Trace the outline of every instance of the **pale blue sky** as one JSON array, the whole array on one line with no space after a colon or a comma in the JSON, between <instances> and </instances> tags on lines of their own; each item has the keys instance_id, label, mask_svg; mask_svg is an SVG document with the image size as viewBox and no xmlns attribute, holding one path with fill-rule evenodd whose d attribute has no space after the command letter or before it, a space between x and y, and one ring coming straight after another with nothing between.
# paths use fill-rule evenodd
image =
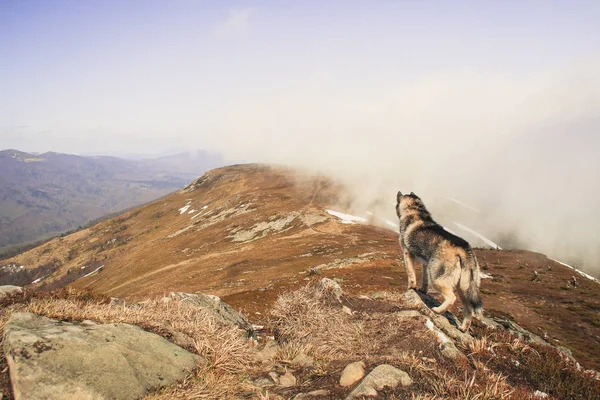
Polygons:
<instances>
[{"instance_id":1,"label":"pale blue sky","mask_svg":"<svg viewBox=\"0 0 600 400\"><path fill-rule=\"evenodd\" d=\"M513 82L597 59L600 46L600 2L558 1L365 1L239 2L182 0L168 1L52 1L0 0L0 146L35 151L51 150L72 152L124 150L156 151L174 142L186 147L227 146L213 137L226 128L229 139L252 134L229 123L248 106L268 109L280 105L282 96L294 108L306 103L320 102L319 109L344 109L359 98L362 107L372 103L377 109L393 103L392 97L418 82L435 75L433 86L451 84L457 79L497 79ZM278 123L277 135L286 138L286 123L294 125L297 118L311 118L300 110L286 109L290 116ZM327 131L333 122L310 128ZM256 130L270 121L258 121Z\"/></svg>"}]
</instances>

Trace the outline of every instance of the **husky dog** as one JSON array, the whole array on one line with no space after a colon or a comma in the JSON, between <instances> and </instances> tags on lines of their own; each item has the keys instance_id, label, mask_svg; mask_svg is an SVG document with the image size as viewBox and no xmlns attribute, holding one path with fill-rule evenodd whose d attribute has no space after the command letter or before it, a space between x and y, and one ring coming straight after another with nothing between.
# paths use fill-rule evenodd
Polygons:
<instances>
[{"instance_id":1,"label":"husky dog","mask_svg":"<svg viewBox=\"0 0 600 400\"><path fill-rule=\"evenodd\" d=\"M399 239L403 252L405 264L408 276L408 289L416 289L416 278L414 266L415 262L422 263L422 284L419 290L423 293L427 293L429 281L443 296L445 301L438 307L431 308L435 313L443 313L456 302L455 289L462 302L464 316L460 330L466 332L469 328L474 314L481 318L482 312L482 302L479 294L480 276L479 266L476 257L467 241L447 231L440 225L434 221L420 198L412 192L406 196L398 191L397 196L396 213L400 220Z\"/></svg>"}]
</instances>

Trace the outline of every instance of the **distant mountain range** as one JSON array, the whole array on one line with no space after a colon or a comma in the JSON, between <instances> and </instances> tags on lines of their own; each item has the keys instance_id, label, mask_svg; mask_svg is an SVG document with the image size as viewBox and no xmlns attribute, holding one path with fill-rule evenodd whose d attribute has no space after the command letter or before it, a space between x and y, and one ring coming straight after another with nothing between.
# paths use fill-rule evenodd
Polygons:
<instances>
[{"instance_id":1,"label":"distant mountain range","mask_svg":"<svg viewBox=\"0 0 600 400\"><path fill-rule=\"evenodd\" d=\"M103 156L79 156L52 152L34 154L11 149L0 151L0 256L9 254L27 243L32 243L75 228L96 219L152 200L183 187L209 169L222 165L222 159L218 156L202 152L193 155L184 153L154 159L132 160Z\"/></svg>"}]
</instances>

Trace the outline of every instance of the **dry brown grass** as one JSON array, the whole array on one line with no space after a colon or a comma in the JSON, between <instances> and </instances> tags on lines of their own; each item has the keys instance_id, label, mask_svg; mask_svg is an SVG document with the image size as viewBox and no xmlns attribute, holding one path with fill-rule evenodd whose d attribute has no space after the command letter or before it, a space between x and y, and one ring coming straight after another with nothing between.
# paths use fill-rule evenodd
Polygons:
<instances>
[{"instance_id":1,"label":"dry brown grass","mask_svg":"<svg viewBox=\"0 0 600 400\"><path fill-rule=\"evenodd\" d=\"M277 340L287 347L288 357L296 354L300 351L313 355L317 358L328 359L350 354L361 346L361 334L363 327L361 322L342 312L338 303L330 299L330 293L314 283L310 283L297 291L285 293L278 298L271 313L272 319L272 324Z\"/></svg>"},{"instance_id":2,"label":"dry brown grass","mask_svg":"<svg viewBox=\"0 0 600 400\"><path fill-rule=\"evenodd\" d=\"M112 305L108 299L73 290L66 290L50 295L31 294L0 309L0 328L4 327L11 311L29 311L55 319L76 321L85 319L103 323L125 323L134 324L173 340L176 332L187 335L191 340L188 349L205 357L208 363L200 366L180 384L149 395L149 400L184 399L285 399L300 391L329 389L333 398L344 398L348 393L338 386L339 372L350 361L363 360L369 370L385 362L405 370L415 382L409 388L384 389L381 394L385 398L431 400L445 399L490 400L529 400L535 390L539 389L556 398L591 400L598 398L600 384L577 370L575 365L554 349L529 343L506 332L478 329L473 332L477 339L462 348L469 362L446 359L440 352L435 337L418 318L399 317L392 312L357 312L352 315L345 314L330 292L313 282L296 291L285 293L279 297L272 311L270 327L281 345L274 360L284 366L301 353L312 356L317 363L313 368L297 369L294 373L299 383L294 389L271 388L267 390L253 386L253 379L265 377L270 368L252 362L254 350L241 330L216 322L210 315L190 304L173 299L166 301L147 301L141 304Z\"/></svg>"}]
</instances>

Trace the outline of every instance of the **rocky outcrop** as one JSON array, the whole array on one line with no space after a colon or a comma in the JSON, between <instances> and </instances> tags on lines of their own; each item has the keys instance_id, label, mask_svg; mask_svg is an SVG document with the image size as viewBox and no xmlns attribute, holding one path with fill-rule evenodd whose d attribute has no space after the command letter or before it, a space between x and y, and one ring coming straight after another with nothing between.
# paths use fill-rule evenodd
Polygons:
<instances>
[{"instance_id":1,"label":"rocky outcrop","mask_svg":"<svg viewBox=\"0 0 600 400\"><path fill-rule=\"evenodd\" d=\"M407 373L390 365L384 364L373 369L363 380L346 398L346 400L357 399L364 397L372 397L377 396L377 391L381 390L385 387L395 388L400 385L405 386L411 385L413 381Z\"/></svg>"},{"instance_id":2,"label":"rocky outcrop","mask_svg":"<svg viewBox=\"0 0 600 400\"><path fill-rule=\"evenodd\" d=\"M16 293L22 292L22 288L20 286L6 285L2 285L4 286L0 286L0 299Z\"/></svg>"},{"instance_id":3,"label":"rocky outcrop","mask_svg":"<svg viewBox=\"0 0 600 400\"><path fill-rule=\"evenodd\" d=\"M403 294L402 299L406 306L421 313L432 320L435 326L445 333L449 337L459 343L466 345L473 341L473 337L467 333L460 331L457 327L456 318L452 315L450 313L438 314L431 310L431 304L427 304L423 299L427 300L434 299L427 295L421 294L421 297L415 290L408 290ZM444 315L448 315L454 320L455 324L452 324L448 318Z\"/></svg>"},{"instance_id":4,"label":"rocky outcrop","mask_svg":"<svg viewBox=\"0 0 600 400\"><path fill-rule=\"evenodd\" d=\"M175 298L187 303L195 305L209 313L217 320L223 323L236 326L243 330L252 331L252 326L248 321L245 316L221 300L218 296L199 294L192 294L180 292L170 292L170 297Z\"/></svg>"},{"instance_id":5,"label":"rocky outcrop","mask_svg":"<svg viewBox=\"0 0 600 400\"><path fill-rule=\"evenodd\" d=\"M9 366L15 399L49 400L58 399L111 399L120 400L140 398L151 389L170 385L182 379L204 360L161 337L128 324L99 324L89 321L78 323L61 322L29 313L14 313L7 324L4 336L4 349Z\"/></svg>"}]
</instances>

